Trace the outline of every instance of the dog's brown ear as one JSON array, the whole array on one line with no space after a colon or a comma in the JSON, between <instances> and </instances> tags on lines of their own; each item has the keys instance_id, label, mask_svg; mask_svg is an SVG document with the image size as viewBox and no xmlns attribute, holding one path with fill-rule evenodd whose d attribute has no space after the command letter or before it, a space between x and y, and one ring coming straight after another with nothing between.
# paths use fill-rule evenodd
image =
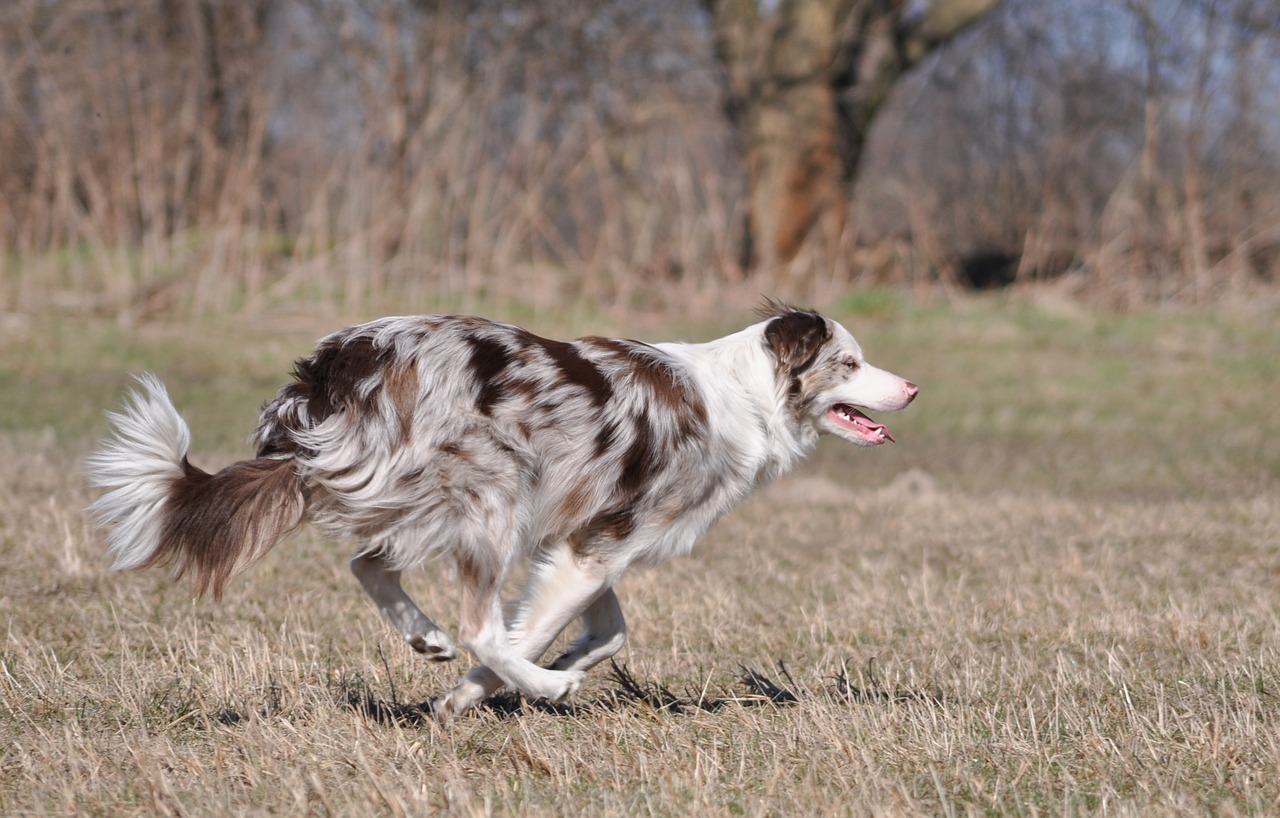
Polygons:
<instances>
[{"instance_id":1,"label":"dog's brown ear","mask_svg":"<svg viewBox=\"0 0 1280 818\"><path fill-rule=\"evenodd\" d=\"M765 341L777 360L780 369L792 376L800 375L813 364L823 344L829 340L832 334L827 320L815 312L786 307L779 304L780 312L767 323L764 333Z\"/></svg>"}]
</instances>

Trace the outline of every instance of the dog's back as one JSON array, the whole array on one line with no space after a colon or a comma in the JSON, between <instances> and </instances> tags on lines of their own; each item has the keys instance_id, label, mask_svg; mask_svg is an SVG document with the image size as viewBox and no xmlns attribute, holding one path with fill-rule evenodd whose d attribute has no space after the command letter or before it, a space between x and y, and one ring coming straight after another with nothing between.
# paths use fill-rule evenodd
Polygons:
<instances>
[{"instance_id":1,"label":"dog's back","mask_svg":"<svg viewBox=\"0 0 1280 818\"><path fill-rule=\"evenodd\" d=\"M294 379L264 407L256 437L259 457L292 457L308 490L310 519L335 534L360 538L402 568L453 548L495 548L492 538L501 532L530 548L548 539L566 539L582 553L629 539L637 526L653 518L668 526L713 499L734 471L713 450L726 444L712 427L704 395L673 355L640 342L595 338L566 342L544 339L516 327L468 317L428 316L386 319L346 330L322 340L313 354L297 363Z\"/></svg>"}]
</instances>

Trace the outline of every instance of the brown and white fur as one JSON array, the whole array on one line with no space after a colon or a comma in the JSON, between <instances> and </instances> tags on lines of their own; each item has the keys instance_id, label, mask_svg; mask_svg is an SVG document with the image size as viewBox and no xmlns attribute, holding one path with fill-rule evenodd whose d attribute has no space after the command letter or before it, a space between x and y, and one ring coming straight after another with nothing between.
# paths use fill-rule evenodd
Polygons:
<instances>
[{"instance_id":1,"label":"brown and white fur","mask_svg":"<svg viewBox=\"0 0 1280 818\"><path fill-rule=\"evenodd\" d=\"M230 576L252 563L306 518L330 534L360 542L351 569L390 625L416 650L439 662L456 657L453 641L402 591L400 573L439 557L453 562L461 588L458 640L479 661L435 707L442 718L461 713L506 684L530 697L561 700L579 690L586 670L618 652L626 638L625 622L613 587L630 565L653 565L689 551L700 534L754 491L792 468L828 432L865 447L893 440L885 428L859 411L892 412L908 406L918 387L868 363L848 330L816 313L770 303L761 322L713 342L655 344L590 337L569 343L544 339L514 326L472 317L430 316L386 318L331 334L295 366L294 379L263 407L256 433L257 456L210 475L187 462L190 434L159 381L145 374L126 411L113 415L114 435L86 463L90 481L105 492L90 509L106 530L118 570L173 563L176 575L191 573L197 589L219 595ZM500 593L506 579L522 557L531 563L524 597L511 621L504 621ZM583 635L546 668L534 664L574 619L582 620Z\"/></svg>"}]
</instances>

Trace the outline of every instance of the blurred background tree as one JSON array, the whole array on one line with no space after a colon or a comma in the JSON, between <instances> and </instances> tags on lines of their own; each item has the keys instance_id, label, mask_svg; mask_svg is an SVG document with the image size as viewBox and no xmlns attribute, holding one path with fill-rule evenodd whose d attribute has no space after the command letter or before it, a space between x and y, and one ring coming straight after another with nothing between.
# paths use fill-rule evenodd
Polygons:
<instances>
[{"instance_id":1,"label":"blurred background tree","mask_svg":"<svg viewBox=\"0 0 1280 818\"><path fill-rule=\"evenodd\" d=\"M746 186L746 215L740 247L740 264L744 270L761 269L794 274L812 271L805 265L791 265L809 234L820 222L828 240L839 236L846 227L846 209L870 124L901 75L929 50L946 41L996 5L996 0L935 0L908 4L902 0L703 0L711 19L715 51L725 78L725 110L743 152Z\"/></svg>"},{"instance_id":2,"label":"blurred background tree","mask_svg":"<svg viewBox=\"0 0 1280 818\"><path fill-rule=\"evenodd\" d=\"M1167 301L1198 303L1276 292L1280 265L1280 8L1271 0L1002 0L545 0L9 0L0 12L0 310L94 311L131 319L251 308L508 298L542 305L584 298L603 306L688 307L768 292L820 302L865 285L983 287L1052 280L1083 297L1121 306Z\"/></svg>"}]
</instances>

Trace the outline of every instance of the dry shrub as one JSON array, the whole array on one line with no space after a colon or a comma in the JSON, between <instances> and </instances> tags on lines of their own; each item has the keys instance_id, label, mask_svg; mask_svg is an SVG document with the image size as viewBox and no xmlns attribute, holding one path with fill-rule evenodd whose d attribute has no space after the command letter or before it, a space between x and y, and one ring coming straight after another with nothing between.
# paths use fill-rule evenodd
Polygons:
<instances>
[{"instance_id":1,"label":"dry shrub","mask_svg":"<svg viewBox=\"0 0 1280 818\"><path fill-rule=\"evenodd\" d=\"M20 0L0 10L6 72L0 74L0 153L21 158L0 172L0 250L19 259L3 308L27 310L51 305L131 316L161 311L196 314L285 301L366 304L385 293L454 302L483 297L554 303L582 296L602 304L627 303L659 283L694 292L719 285L736 190L704 44L692 33L692 12L623 2L600 9L568 1L517 8L494 3L384 4L175 0L116 5L85 0L57 4Z\"/></svg>"},{"instance_id":2,"label":"dry shrub","mask_svg":"<svg viewBox=\"0 0 1280 818\"><path fill-rule=\"evenodd\" d=\"M866 284L979 286L1048 279L1070 272L1085 295L1120 306L1171 300L1198 303L1274 290L1280 256L1280 199L1270 77L1280 62L1278 23L1263 0L1233 0L1170 16L1161 0L1110 0L1089 9L1034 0L1009 0L903 80L868 136L852 218L821 218L789 268L752 275L738 268L745 203L740 145L727 124L706 21L694 4L673 0L514 4L492 0L367 3L356 0L142 0L15 0L0 5L0 264L0 309L27 312L49 308L135 318L164 313L185 316L282 305L356 309L519 300L539 308L581 299L606 307L691 310L764 291L825 303Z\"/></svg>"}]
</instances>

